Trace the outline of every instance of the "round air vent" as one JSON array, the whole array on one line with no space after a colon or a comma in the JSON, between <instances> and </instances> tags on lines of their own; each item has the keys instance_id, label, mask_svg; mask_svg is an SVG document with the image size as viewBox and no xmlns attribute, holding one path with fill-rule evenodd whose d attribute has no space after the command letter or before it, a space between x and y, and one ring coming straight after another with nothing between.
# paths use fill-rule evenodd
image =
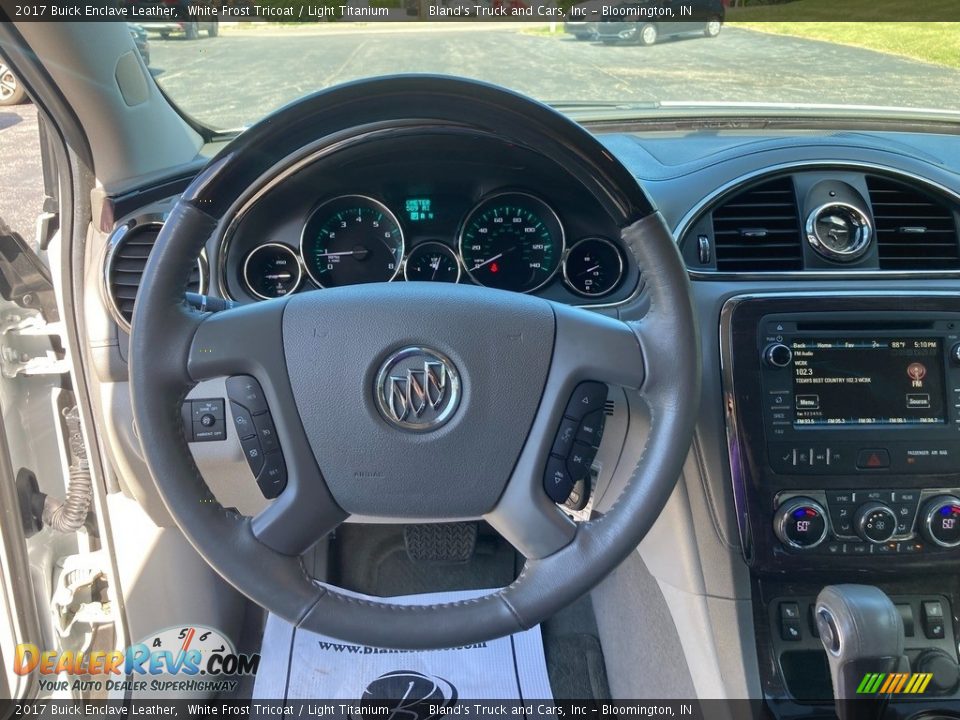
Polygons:
<instances>
[{"instance_id":1,"label":"round air vent","mask_svg":"<svg viewBox=\"0 0 960 720\"><path fill-rule=\"evenodd\" d=\"M126 330L130 329L135 300L149 255L163 226L159 223L148 223L119 230L114 236L106 259L105 282L109 307L116 322ZM205 265L202 258L198 258L196 265L191 273L185 292L204 293L206 286Z\"/></svg>"}]
</instances>

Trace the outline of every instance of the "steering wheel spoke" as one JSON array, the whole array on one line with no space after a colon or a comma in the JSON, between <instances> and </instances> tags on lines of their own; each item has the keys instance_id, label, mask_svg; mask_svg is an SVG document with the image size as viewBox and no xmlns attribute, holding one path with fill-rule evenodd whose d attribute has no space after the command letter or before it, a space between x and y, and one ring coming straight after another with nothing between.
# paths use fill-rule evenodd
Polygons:
<instances>
[{"instance_id":1,"label":"steering wheel spoke","mask_svg":"<svg viewBox=\"0 0 960 720\"><path fill-rule=\"evenodd\" d=\"M242 411L256 425L265 424L260 418L269 418L276 432L269 448L257 442L258 433L251 438L258 445L247 447L243 438L244 452L257 452L257 482L264 494L275 499L251 523L253 534L260 542L281 553L295 555L304 551L345 519L346 515L331 496L312 453L297 411L283 352L282 322L285 301L280 300L253 304L206 316L197 327L188 354L187 371L194 381L227 375L227 391L235 412Z\"/></svg>"}]
</instances>

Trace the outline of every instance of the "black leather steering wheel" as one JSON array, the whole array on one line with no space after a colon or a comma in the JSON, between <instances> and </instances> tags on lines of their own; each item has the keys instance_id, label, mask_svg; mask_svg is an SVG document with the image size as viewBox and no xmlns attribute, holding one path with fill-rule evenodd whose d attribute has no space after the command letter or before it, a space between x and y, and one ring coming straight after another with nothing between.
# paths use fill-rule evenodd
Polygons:
<instances>
[{"instance_id":1,"label":"black leather steering wheel","mask_svg":"<svg viewBox=\"0 0 960 720\"><path fill-rule=\"evenodd\" d=\"M132 322L130 372L134 413L146 460L174 522L211 566L250 599L298 626L350 641L385 647L437 648L487 640L534 626L593 587L634 550L660 513L677 480L691 440L699 396L699 348L687 274L669 230L628 171L584 129L544 105L487 84L438 76L401 76L352 83L307 97L277 112L238 137L194 180L166 221L147 264ZM546 156L574 175L622 228L622 240L642 269L649 309L640 320L627 321L525 295L475 286L400 282L319 290L212 314L197 313L184 302L184 291L194 259L244 196L308 158L320 162L370 129L389 130L412 122L469 129L495 135ZM402 606L356 598L309 578L298 556L351 514L436 521L484 518L527 558L522 574L510 586L474 600L440 605ZM179 407L188 392L199 380L241 374L256 377L272 412L289 476L287 488L252 520L217 504L200 475L184 437ZM651 420L645 448L629 483L609 513L576 525L543 492L544 468L553 438L572 391L581 381L597 381L638 391L647 403ZM449 361L459 380L460 399L446 423L425 432L409 432L386 421L375 397L379 369L392 352L408 346L424 347Z\"/></svg>"}]
</instances>

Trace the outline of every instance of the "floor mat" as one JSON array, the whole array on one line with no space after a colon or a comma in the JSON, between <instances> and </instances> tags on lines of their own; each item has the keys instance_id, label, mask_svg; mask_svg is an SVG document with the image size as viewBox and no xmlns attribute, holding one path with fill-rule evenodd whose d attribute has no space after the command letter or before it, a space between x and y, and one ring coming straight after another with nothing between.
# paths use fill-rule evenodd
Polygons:
<instances>
[{"instance_id":1,"label":"floor mat","mask_svg":"<svg viewBox=\"0 0 960 720\"><path fill-rule=\"evenodd\" d=\"M452 649L428 651L391 651L348 643L298 629L271 614L267 621L261 649L261 663L254 690L254 700L332 699L336 700L400 699L413 692L422 697L438 694L445 699L506 700L548 700L552 697L539 626L498 640ZM474 590L393 597L390 601L399 604L422 604L459 601L491 592Z\"/></svg>"}]
</instances>

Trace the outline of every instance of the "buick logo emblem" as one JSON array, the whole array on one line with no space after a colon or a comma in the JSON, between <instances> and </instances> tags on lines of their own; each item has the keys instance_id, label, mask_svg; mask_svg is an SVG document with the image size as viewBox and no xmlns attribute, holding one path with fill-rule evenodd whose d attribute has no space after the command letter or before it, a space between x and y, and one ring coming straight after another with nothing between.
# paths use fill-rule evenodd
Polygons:
<instances>
[{"instance_id":1,"label":"buick logo emblem","mask_svg":"<svg viewBox=\"0 0 960 720\"><path fill-rule=\"evenodd\" d=\"M406 347L390 355L381 367L376 379L376 399L379 410L386 420L396 426L409 431L420 432L435 429L448 421L458 407L460 396L460 380L456 368L448 358L436 351L420 347Z\"/></svg>"}]
</instances>

